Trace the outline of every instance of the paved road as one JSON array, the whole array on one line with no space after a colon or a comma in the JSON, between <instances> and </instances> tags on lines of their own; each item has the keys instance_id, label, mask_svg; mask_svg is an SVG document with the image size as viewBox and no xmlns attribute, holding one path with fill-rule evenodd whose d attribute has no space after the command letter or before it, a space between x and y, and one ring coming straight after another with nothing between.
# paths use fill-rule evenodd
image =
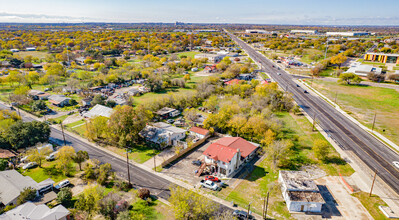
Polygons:
<instances>
[{"instance_id":1,"label":"paved road","mask_svg":"<svg viewBox=\"0 0 399 220\"><path fill-rule=\"evenodd\" d=\"M150 189L152 195L155 195L163 199L167 200L170 196L170 192L169 187L175 185L175 184L159 176L154 174L134 165L130 164L130 176L132 184L137 188L146 188ZM126 180L128 179L127 170L127 166L126 161L105 152L79 139L65 133L66 144L74 147L75 151L83 150L88 152L90 158L99 160L102 163L110 163L113 169L118 175ZM58 143L62 145L63 143L63 139L62 132L55 128L51 127L51 135L50 139L54 142ZM220 212L227 210L233 211L232 209L220 203ZM27 122L36 120L34 118L27 116L22 115L22 119ZM0 109L6 109L10 110L10 108L0 103Z\"/></svg>"},{"instance_id":2,"label":"paved road","mask_svg":"<svg viewBox=\"0 0 399 220\"><path fill-rule=\"evenodd\" d=\"M277 69L277 66L265 57L256 51L240 39L229 33L229 36L242 47L251 58L262 65L262 70L266 72L284 89L292 93L295 100L311 117L315 117L319 124L338 144L342 149L351 151L357 155L369 168L378 172L378 176L386 183L397 193L399 193L399 170L393 165L392 161L399 161L399 155L391 149L345 117L329 104L321 98L304 92L303 88L297 86L291 75L280 69Z\"/></svg>"}]
</instances>

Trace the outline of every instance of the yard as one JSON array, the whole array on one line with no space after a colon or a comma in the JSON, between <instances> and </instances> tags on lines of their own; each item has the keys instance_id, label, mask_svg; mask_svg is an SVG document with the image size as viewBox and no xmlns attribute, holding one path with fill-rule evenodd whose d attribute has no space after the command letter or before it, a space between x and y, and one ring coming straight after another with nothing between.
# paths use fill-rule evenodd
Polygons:
<instances>
[{"instance_id":1,"label":"yard","mask_svg":"<svg viewBox=\"0 0 399 220\"><path fill-rule=\"evenodd\" d=\"M143 163L159 153L161 152L159 150L148 147L146 145L142 144L138 144L132 148L132 152L130 153L129 154L129 159L132 160L133 160L138 163ZM112 151L122 156L126 157L126 150L121 148L111 146L107 146L107 149Z\"/></svg>"},{"instance_id":2,"label":"yard","mask_svg":"<svg viewBox=\"0 0 399 220\"><path fill-rule=\"evenodd\" d=\"M355 118L364 125L371 128L372 126L374 115L376 114L375 130L379 132L392 141L397 144L399 144L399 130L397 129L399 126L399 101L399 92L393 89L367 86L347 85L342 85L335 82L330 82L319 80L314 80L313 87L320 92L325 95L331 100L334 100L337 93L337 103L349 114Z\"/></svg>"},{"instance_id":3,"label":"yard","mask_svg":"<svg viewBox=\"0 0 399 220\"><path fill-rule=\"evenodd\" d=\"M48 55L50 54L48 52L38 51L19 51L21 52L17 52L13 54L21 57L22 58L26 58L24 57L29 56L36 57L40 59L43 59Z\"/></svg>"},{"instance_id":4,"label":"yard","mask_svg":"<svg viewBox=\"0 0 399 220\"><path fill-rule=\"evenodd\" d=\"M187 51L189 52L185 52L177 53L177 56L180 58L183 56L194 58L195 55L198 54L199 54L199 52L193 51Z\"/></svg>"},{"instance_id":5,"label":"yard","mask_svg":"<svg viewBox=\"0 0 399 220\"><path fill-rule=\"evenodd\" d=\"M147 102L151 102L156 99L160 99L163 96L167 95L168 93L181 94L185 94L189 92L193 92L193 90L189 88L170 88L157 92L150 92L138 97L134 97L134 101L138 104L146 103Z\"/></svg>"},{"instance_id":6,"label":"yard","mask_svg":"<svg viewBox=\"0 0 399 220\"><path fill-rule=\"evenodd\" d=\"M55 168L56 161L44 162L43 160L42 168L38 167L36 167L32 169L24 170L20 169L19 171L25 176L29 176L34 180L37 182L40 182L49 178L56 182L56 183L68 178L68 177L63 174L59 169ZM75 175L75 172L76 174L78 168L76 164L74 163L73 165L75 169L71 172L71 176Z\"/></svg>"}]
</instances>

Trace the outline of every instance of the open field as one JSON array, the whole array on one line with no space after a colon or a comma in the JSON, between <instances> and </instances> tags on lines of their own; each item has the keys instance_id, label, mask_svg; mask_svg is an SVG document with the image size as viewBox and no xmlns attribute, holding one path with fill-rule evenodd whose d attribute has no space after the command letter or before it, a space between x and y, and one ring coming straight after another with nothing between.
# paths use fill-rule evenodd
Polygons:
<instances>
[{"instance_id":1,"label":"open field","mask_svg":"<svg viewBox=\"0 0 399 220\"><path fill-rule=\"evenodd\" d=\"M48 52L38 51L19 51L21 52L17 52L13 54L21 57L22 58L26 58L24 57L31 55L29 56L40 58L38 59L42 59L44 58L49 54Z\"/></svg>"},{"instance_id":2,"label":"open field","mask_svg":"<svg viewBox=\"0 0 399 220\"><path fill-rule=\"evenodd\" d=\"M382 134L395 143L399 145L399 130L397 129L399 126L399 92L393 89L366 86L348 85L342 85L335 82L330 82L319 80L314 80L313 87L332 100L334 100L337 93L337 103L348 113L361 122L361 123L370 128L372 127L374 115L377 114L376 118L375 127L374 129Z\"/></svg>"},{"instance_id":3,"label":"open field","mask_svg":"<svg viewBox=\"0 0 399 220\"><path fill-rule=\"evenodd\" d=\"M180 59L182 57L180 56L185 56L189 57L194 58L195 55L198 54L199 54L199 52L193 51L190 51L186 52L182 52L177 54Z\"/></svg>"},{"instance_id":4,"label":"open field","mask_svg":"<svg viewBox=\"0 0 399 220\"><path fill-rule=\"evenodd\" d=\"M194 92L192 89L188 88L179 88L175 87L177 88L168 88L159 92L150 92L138 97L134 97L134 101L138 104L143 104L141 103L149 102L153 100L158 99L163 96L168 94L169 93L180 94L184 94L190 92Z\"/></svg>"},{"instance_id":5,"label":"open field","mask_svg":"<svg viewBox=\"0 0 399 220\"><path fill-rule=\"evenodd\" d=\"M129 159L133 160L138 163L143 163L159 153L160 153L160 151L156 149L145 146L145 145L140 144L135 146L134 146L131 153L129 153ZM126 157L126 149L119 148L117 147L107 146L107 149L112 151L122 156Z\"/></svg>"}]
</instances>

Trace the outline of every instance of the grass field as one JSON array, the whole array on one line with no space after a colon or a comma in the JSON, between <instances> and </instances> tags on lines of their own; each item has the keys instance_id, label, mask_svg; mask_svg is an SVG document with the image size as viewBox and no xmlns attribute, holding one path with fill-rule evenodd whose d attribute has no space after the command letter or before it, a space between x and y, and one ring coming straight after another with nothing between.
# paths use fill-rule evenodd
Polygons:
<instances>
[{"instance_id":1,"label":"grass field","mask_svg":"<svg viewBox=\"0 0 399 220\"><path fill-rule=\"evenodd\" d=\"M13 54L21 57L22 58L26 58L24 57L31 55L29 56L40 58L38 59L42 59L46 57L49 53L40 51L19 51L21 52L17 52Z\"/></svg>"},{"instance_id":2,"label":"grass field","mask_svg":"<svg viewBox=\"0 0 399 220\"><path fill-rule=\"evenodd\" d=\"M177 54L177 55L180 59L182 55L183 57L183 55L188 57L195 58L193 57L197 54L199 54L199 52L193 51L189 51L187 52L182 52Z\"/></svg>"},{"instance_id":3,"label":"grass field","mask_svg":"<svg viewBox=\"0 0 399 220\"><path fill-rule=\"evenodd\" d=\"M82 118L81 120L68 124L64 125L67 130L77 133L84 138L86 130L86 125L84 120Z\"/></svg>"},{"instance_id":4,"label":"grass field","mask_svg":"<svg viewBox=\"0 0 399 220\"><path fill-rule=\"evenodd\" d=\"M375 130L379 132L395 143L399 145L399 130L397 129L399 126L399 92L393 89L366 86L346 85L342 85L335 82L330 82L318 80L315 80L312 85L319 91L330 99L334 101L337 91L337 102L343 109L366 126L370 128L372 127L373 120L375 113L377 114L375 126Z\"/></svg>"},{"instance_id":5,"label":"grass field","mask_svg":"<svg viewBox=\"0 0 399 220\"><path fill-rule=\"evenodd\" d=\"M369 212L372 217L376 220L387 220L388 218L380 211L379 207L380 205L385 206L387 206L385 202L382 199L375 195L373 195L370 197L369 198L369 193L363 192L360 192L352 194L355 198L356 196L362 204Z\"/></svg>"},{"instance_id":6,"label":"grass field","mask_svg":"<svg viewBox=\"0 0 399 220\"><path fill-rule=\"evenodd\" d=\"M194 91L190 88L169 88L159 92L153 92L147 93L143 95L138 97L134 97L134 101L138 104L141 104L146 102L150 102L153 100L158 99L163 96L168 94L169 93L182 94L190 92L192 92Z\"/></svg>"}]
</instances>

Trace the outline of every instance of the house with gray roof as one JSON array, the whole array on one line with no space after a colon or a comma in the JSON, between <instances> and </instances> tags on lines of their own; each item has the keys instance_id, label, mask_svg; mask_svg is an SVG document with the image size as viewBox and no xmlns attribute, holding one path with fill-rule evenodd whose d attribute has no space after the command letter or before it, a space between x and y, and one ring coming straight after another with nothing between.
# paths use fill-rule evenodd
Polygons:
<instances>
[{"instance_id":1,"label":"house with gray roof","mask_svg":"<svg viewBox=\"0 0 399 220\"><path fill-rule=\"evenodd\" d=\"M93 118L97 116L102 116L110 118L109 117L111 116L113 109L99 104L96 104L92 109L88 111L83 114L83 117L88 118Z\"/></svg>"},{"instance_id":2,"label":"house with gray roof","mask_svg":"<svg viewBox=\"0 0 399 220\"><path fill-rule=\"evenodd\" d=\"M70 98L66 97L63 95L52 95L48 97L49 102L56 106L61 107L63 107L70 104L69 103Z\"/></svg>"},{"instance_id":3,"label":"house with gray roof","mask_svg":"<svg viewBox=\"0 0 399 220\"><path fill-rule=\"evenodd\" d=\"M159 123L155 123L152 125L148 125L138 134L147 140L148 141L158 144L162 146L162 148L176 144L176 142L185 138L187 130L179 128L163 122L157 122Z\"/></svg>"},{"instance_id":4,"label":"house with gray roof","mask_svg":"<svg viewBox=\"0 0 399 220\"><path fill-rule=\"evenodd\" d=\"M54 181L50 179L45 180L39 183L38 183L28 176L24 176L15 170L0 171L0 186L8 186L6 187L0 187L0 203L4 206L16 204L19 196L22 191L26 188L31 187L37 190L37 195L43 193L47 190L52 188Z\"/></svg>"},{"instance_id":5,"label":"house with gray roof","mask_svg":"<svg viewBox=\"0 0 399 220\"><path fill-rule=\"evenodd\" d=\"M69 219L70 211L63 206L59 205L51 209L47 206L43 204L36 205L31 202L27 202L1 215L0 216L0 220L65 220Z\"/></svg>"}]
</instances>

